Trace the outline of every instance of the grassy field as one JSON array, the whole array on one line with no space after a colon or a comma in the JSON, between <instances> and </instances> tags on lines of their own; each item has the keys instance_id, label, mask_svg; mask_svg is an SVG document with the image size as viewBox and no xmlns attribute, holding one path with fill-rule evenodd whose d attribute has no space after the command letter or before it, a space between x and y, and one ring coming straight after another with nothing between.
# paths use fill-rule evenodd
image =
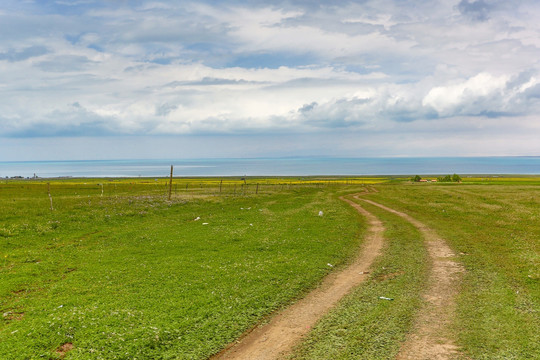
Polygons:
<instances>
[{"instance_id":1,"label":"grassy field","mask_svg":"<svg viewBox=\"0 0 540 360\"><path fill-rule=\"evenodd\" d=\"M462 184L406 184L378 185L379 193L367 195L366 197L406 212L436 230L459 255L459 261L465 266L466 271L458 300L458 315L453 324L456 339L466 358L479 359L540 359L540 179L532 177L516 178L503 177L495 178L480 178L465 178Z\"/></svg>"},{"instance_id":2,"label":"grassy field","mask_svg":"<svg viewBox=\"0 0 540 360\"><path fill-rule=\"evenodd\" d=\"M362 204L369 211L382 220L386 227L385 237L386 245L382 255L376 263L368 281L362 284L349 295L316 326L308 338L292 355L290 359L391 359L395 357L405 336L411 329L413 318L421 303L420 293L425 285L427 270L427 256L422 237L413 226L400 218L372 205ZM392 301L380 299L381 296L393 299Z\"/></svg>"},{"instance_id":3,"label":"grassy field","mask_svg":"<svg viewBox=\"0 0 540 360\"><path fill-rule=\"evenodd\" d=\"M256 185L229 179L220 192L217 180L191 179L180 184L192 184L166 201L165 180L120 180L103 184L103 180L71 180L50 182L54 211L50 209L47 184L42 182L9 182L0 186L0 257L0 308L3 315L0 325L0 359L47 358L94 359L204 359L231 341L266 315L290 302L315 285L325 274L347 262L358 246L361 230L357 213L335 197L332 186L290 179L286 182L273 179L257 190Z\"/></svg>"},{"instance_id":4,"label":"grassy field","mask_svg":"<svg viewBox=\"0 0 540 360\"><path fill-rule=\"evenodd\" d=\"M2 359L66 358L72 359L205 359L278 308L286 306L314 286L329 272L346 264L357 250L365 227L363 219L351 207L337 199L340 195L362 191L368 183L379 191L364 196L409 214L434 229L454 250L466 270L459 291L457 314L451 329L465 359L540 359L540 179L536 177L464 177L461 184L410 183L406 178L279 178L173 179L172 200L167 202L168 181L164 179L70 179L50 181L51 205L46 181L1 181L0 192L0 353ZM361 204L385 223L386 246L367 282L351 293L316 326L306 341L290 356L295 359L391 359L398 351L421 304L421 294L429 267L420 234L404 220L369 204ZM394 301L382 301L379 296L391 297Z\"/></svg>"}]
</instances>

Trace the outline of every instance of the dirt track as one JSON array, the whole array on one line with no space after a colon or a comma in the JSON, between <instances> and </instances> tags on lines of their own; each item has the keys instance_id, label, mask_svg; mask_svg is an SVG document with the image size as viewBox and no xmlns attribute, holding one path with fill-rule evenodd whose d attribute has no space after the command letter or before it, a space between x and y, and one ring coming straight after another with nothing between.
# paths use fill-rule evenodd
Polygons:
<instances>
[{"instance_id":1,"label":"dirt track","mask_svg":"<svg viewBox=\"0 0 540 360\"><path fill-rule=\"evenodd\" d=\"M328 275L320 286L311 292L305 297L278 314L268 323L254 329L246 334L236 343L227 348L211 359L240 359L251 360L276 359L290 351L323 315L354 287L358 285L368 277L365 273L369 270L374 260L380 253L383 243L383 225L376 217L351 200L341 198L367 218L369 225L366 238L359 255L354 262L344 270Z\"/></svg>"},{"instance_id":2,"label":"dirt track","mask_svg":"<svg viewBox=\"0 0 540 360\"><path fill-rule=\"evenodd\" d=\"M368 220L369 226L365 242L356 261L344 270L328 275L320 286L311 292L305 297L273 317L269 323L253 329L211 359L241 359L250 360L277 359L287 354L302 338L323 315L354 287L358 285L367 278L365 274L370 268L374 260L380 253L383 246L383 234L384 228L382 222L358 204L344 197L340 198L351 205ZM402 217L419 229L425 239L426 245L431 262L431 269L426 290L423 295L427 304L422 308L416 318L415 327L403 345L397 357L398 360L411 359L450 359L459 352L448 332L448 326L455 312L455 303L460 275L463 271L463 267L452 259L455 255L445 242L431 229L409 215L367 199L360 199L360 194L354 197Z\"/></svg>"},{"instance_id":3,"label":"dirt track","mask_svg":"<svg viewBox=\"0 0 540 360\"><path fill-rule=\"evenodd\" d=\"M397 357L398 360L409 359L450 359L458 353L457 349L448 331L448 326L455 312L455 298L458 292L458 284L460 275L464 270L462 266L453 260L455 254L441 238L430 228L407 214L395 210L370 200L361 199L366 202L402 217L415 226L421 232L425 239L428 252L431 262L431 269L428 281L428 286L424 294L426 304L416 317L416 326L403 345Z\"/></svg>"}]
</instances>

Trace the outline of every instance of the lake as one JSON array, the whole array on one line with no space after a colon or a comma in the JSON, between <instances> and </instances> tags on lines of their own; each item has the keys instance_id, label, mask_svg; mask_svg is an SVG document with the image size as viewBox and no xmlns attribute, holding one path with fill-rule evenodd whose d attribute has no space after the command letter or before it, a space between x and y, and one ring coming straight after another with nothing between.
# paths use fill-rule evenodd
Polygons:
<instances>
[{"instance_id":1,"label":"lake","mask_svg":"<svg viewBox=\"0 0 540 360\"><path fill-rule=\"evenodd\" d=\"M184 159L138 160L95 160L73 161L44 161L0 162L0 177L11 177L16 176L31 177L35 174L40 177L158 177L169 176L170 165L174 165L174 176L302 176L315 175L428 175L451 174L456 173L461 175L472 174L520 174L527 175L540 174L540 157L493 157L395 158L356 158L292 157L289 158Z\"/></svg>"}]
</instances>

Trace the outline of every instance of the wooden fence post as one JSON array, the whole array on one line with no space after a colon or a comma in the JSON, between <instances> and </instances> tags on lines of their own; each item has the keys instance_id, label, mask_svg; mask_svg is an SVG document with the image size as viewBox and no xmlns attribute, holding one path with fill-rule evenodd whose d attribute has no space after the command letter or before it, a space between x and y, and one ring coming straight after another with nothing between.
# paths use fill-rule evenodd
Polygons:
<instances>
[{"instance_id":1,"label":"wooden fence post","mask_svg":"<svg viewBox=\"0 0 540 360\"><path fill-rule=\"evenodd\" d=\"M50 191L50 183L47 183L47 190L50 201L50 207L51 211L55 210L53 208L53 204L52 197Z\"/></svg>"},{"instance_id":2,"label":"wooden fence post","mask_svg":"<svg viewBox=\"0 0 540 360\"><path fill-rule=\"evenodd\" d=\"M169 202L171 199L172 188L173 172L173 165L171 165L170 174L169 190L168 197Z\"/></svg>"}]
</instances>

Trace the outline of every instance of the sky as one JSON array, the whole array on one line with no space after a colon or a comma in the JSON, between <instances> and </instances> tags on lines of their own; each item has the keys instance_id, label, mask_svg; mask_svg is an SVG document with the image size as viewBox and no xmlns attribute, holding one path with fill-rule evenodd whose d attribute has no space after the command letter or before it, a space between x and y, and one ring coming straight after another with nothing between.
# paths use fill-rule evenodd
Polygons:
<instances>
[{"instance_id":1,"label":"sky","mask_svg":"<svg viewBox=\"0 0 540 360\"><path fill-rule=\"evenodd\" d=\"M319 156L360 157L395 156L540 156L540 2L536 0L443 0L423 1L405 0L327 1L305 0L273 1L192 1L3 0L0 5L0 161L94 159Z\"/></svg>"}]
</instances>

